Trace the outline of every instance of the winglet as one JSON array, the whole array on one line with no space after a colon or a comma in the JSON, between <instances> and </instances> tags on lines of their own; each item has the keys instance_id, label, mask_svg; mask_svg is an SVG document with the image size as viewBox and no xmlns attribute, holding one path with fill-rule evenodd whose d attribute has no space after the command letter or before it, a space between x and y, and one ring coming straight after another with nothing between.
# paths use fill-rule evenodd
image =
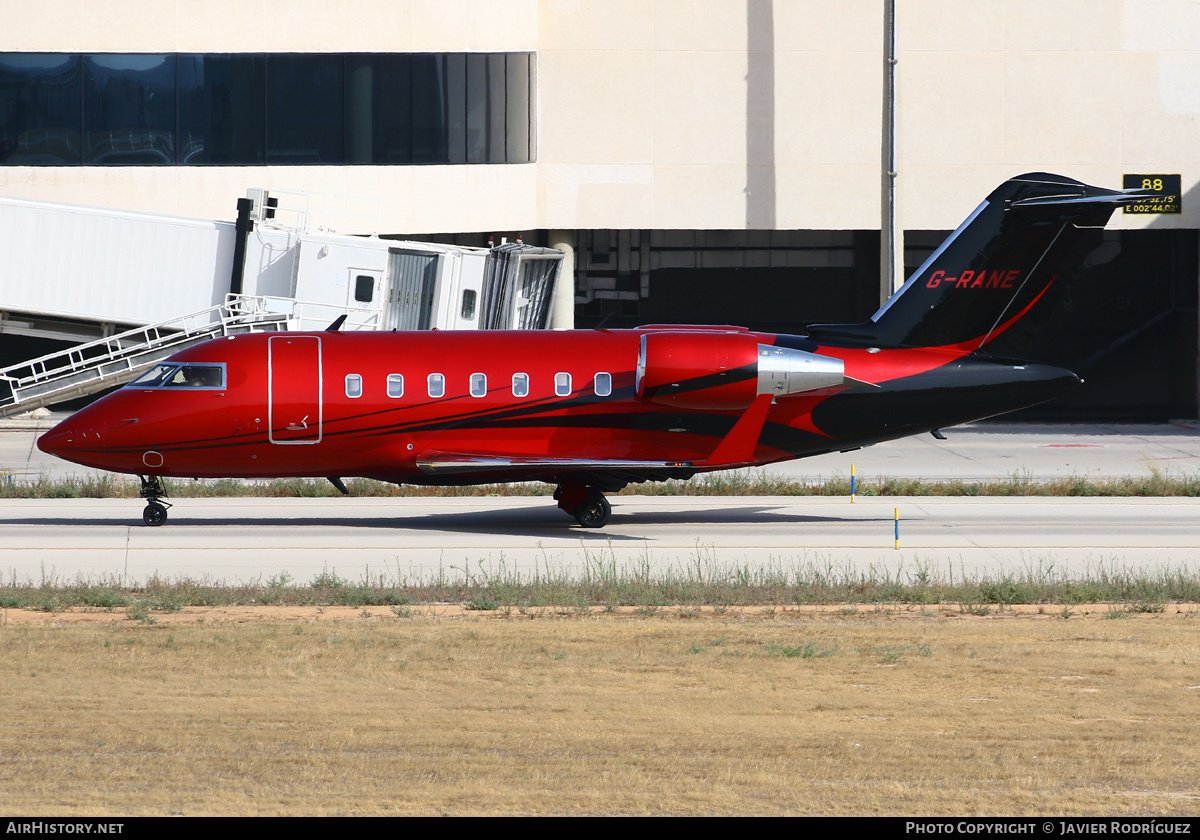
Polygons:
<instances>
[{"instance_id":1,"label":"winglet","mask_svg":"<svg viewBox=\"0 0 1200 840\"><path fill-rule=\"evenodd\" d=\"M326 332L338 332L348 317L348 313L345 313L340 316L326 328Z\"/></svg>"},{"instance_id":2,"label":"winglet","mask_svg":"<svg viewBox=\"0 0 1200 840\"><path fill-rule=\"evenodd\" d=\"M754 463L754 452L765 423L774 396L768 393L759 395L734 426L721 441L708 459L702 462L697 462L696 466L710 467L719 466L725 467L737 465Z\"/></svg>"}]
</instances>

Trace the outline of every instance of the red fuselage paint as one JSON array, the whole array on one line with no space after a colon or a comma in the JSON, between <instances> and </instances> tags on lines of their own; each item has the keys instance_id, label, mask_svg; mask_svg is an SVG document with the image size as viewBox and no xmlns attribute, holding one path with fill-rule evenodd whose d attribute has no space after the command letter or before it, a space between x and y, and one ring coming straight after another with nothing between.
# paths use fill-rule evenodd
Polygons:
<instances>
[{"instance_id":1,"label":"red fuselage paint","mask_svg":"<svg viewBox=\"0 0 1200 840\"><path fill-rule=\"evenodd\" d=\"M289 333L241 335L207 342L173 355L172 361L225 364L223 389L125 387L80 411L39 440L42 450L87 466L140 475L212 477L360 476L398 482L451 483L528 478L552 481L562 470L515 469L511 475L458 473L452 481L432 478L418 467L419 458L432 454L695 463L695 473L733 464L703 464L742 415L749 399L731 385L715 385L709 406L694 396L682 405L637 392L637 367L642 336L670 336L671 328L647 330ZM961 406L946 395L954 390L952 380L931 382L929 409L914 419L901 416L922 375L953 369L974 347L869 350L819 345L801 338L713 328L711 342L691 339L670 344L673 373L684 377L709 373L714 358L726 366L746 364L744 344L801 343L809 352L844 359L846 376L858 382L779 398L770 406L750 463L763 464L901 436L992 413L966 399ZM851 393L880 414L865 432L860 427L864 411L847 402L855 431L843 432L840 419L814 420L813 411ZM641 386L661 386L669 377L656 368ZM1014 397L1011 408L1040 401ZM883 397L896 390L896 410Z\"/></svg>"}]
</instances>

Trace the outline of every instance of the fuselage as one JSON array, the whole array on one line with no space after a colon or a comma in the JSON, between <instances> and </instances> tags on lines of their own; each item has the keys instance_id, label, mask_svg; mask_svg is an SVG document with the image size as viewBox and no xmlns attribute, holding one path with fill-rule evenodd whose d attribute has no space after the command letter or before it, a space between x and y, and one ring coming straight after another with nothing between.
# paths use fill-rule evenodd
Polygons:
<instances>
[{"instance_id":1,"label":"fuselage","mask_svg":"<svg viewBox=\"0 0 1200 840\"><path fill-rule=\"evenodd\" d=\"M163 369L178 382L138 380L80 411L38 440L42 450L90 467L140 475L212 477L360 476L405 483L457 483L527 479L552 480L557 471L538 467L536 459L675 464L663 474L628 474L633 481L731 466L705 462L742 416L763 385L763 373L729 350L682 351L668 343L676 332L691 335L689 348L723 340L730 346L772 348L840 362L845 380L774 396L748 463L763 464L851 448L998 414L1051 399L1079 382L1073 374L1054 367L992 360L959 347L885 349L816 343L804 337L755 333L735 328L663 328L537 332L348 332L250 334L213 340L174 354ZM505 470L439 472L426 466L431 456L530 458L529 464Z\"/></svg>"}]
</instances>

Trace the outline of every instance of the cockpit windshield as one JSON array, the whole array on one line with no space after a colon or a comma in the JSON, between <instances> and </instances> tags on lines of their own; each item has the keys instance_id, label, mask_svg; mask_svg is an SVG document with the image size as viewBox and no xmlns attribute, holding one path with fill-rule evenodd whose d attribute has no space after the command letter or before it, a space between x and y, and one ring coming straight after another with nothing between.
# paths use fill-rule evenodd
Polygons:
<instances>
[{"instance_id":1,"label":"cockpit windshield","mask_svg":"<svg viewBox=\"0 0 1200 840\"><path fill-rule=\"evenodd\" d=\"M150 370L132 382L130 386L139 387L159 387L172 373L178 369L179 365L175 364L161 364L155 366Z\"/></svg>"},{"instance_id":2,"label":"cockpit windshield","mask_svg":"<svg viewBox=\"0 0 1200 840\"><path fill-rule=\"evenodd\" d=\"M146 388L180 388L203 389L223 389L225 385L225 365L221 363L191 363L187 364L165 363L157 365L130 384L129 387Z\"/></svg>"}]
</instances>

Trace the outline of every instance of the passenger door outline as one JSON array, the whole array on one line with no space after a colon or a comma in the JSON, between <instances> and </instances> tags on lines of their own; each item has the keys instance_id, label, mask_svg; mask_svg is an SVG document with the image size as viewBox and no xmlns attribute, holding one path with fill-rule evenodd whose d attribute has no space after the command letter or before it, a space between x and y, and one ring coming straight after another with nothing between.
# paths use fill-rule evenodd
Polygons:
<instances>
[{"instance_id":1,"label":"passenger door outline","mask_svg":"<svg viewBox=\"0 0 1200 840\"><path fill-rule=\"evenodd\" d=\"M268 430L270 443L285 445L307 445L320 443L323 431L323 373L321 340L319 336L271 336L268 340Z\"/></svg>"}]
</instances>

